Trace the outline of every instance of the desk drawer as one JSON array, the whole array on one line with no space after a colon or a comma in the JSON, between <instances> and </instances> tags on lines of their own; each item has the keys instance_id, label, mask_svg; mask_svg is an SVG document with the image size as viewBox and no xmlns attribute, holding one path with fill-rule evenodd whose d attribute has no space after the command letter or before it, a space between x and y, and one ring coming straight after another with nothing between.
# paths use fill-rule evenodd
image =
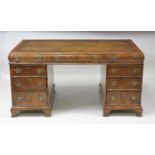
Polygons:
<instances>
[{"instance_id":1,"label":"desk drawer","mask_svg":"<svg viewBox=\"0 0 155 155\"><path fill-rule=\"evenodd\" d=\"M14 76L47 76L47 71L46 66L11 66L11 75Z\"/></svg>"},{"instance_id":2,"label":"desk drawer","mask_svg":"<svg viewBox=\"0 0 155 155\"><path fill-rule=\"evenodd\" d=\"M17 105L24 106L43 106L48 104L47 95L47 93L45 92L14 92L13 95L13 104L19 106Z\"/></svg>"},{"instance_id":3,"label":"desk drawer","mask_svg":"<svg viewBox=\"0 0 155 155\"><path fill-rule=\"evenodd\" d=\"M138 92L132 91L134 92L107 92L107 100L106 104L120 105L124 104L127 105L132 104L132 105L136 104L140 104L141 94L142 93Z\"/></svg>"},{"instance_id":4,"label":"desk drawer","mask_svg":"<svg viewBox=\"0 0 155 155\"><path fill-rule=\"evenodd\" d=\"M12 80L13 89L16 90L46 90L47 88L47 78L45 77L13 77Z\"/></svg>"},{"instance_id":5,"label":"desk drawer","mask_svg":"<svg viewBox=\"0 0 155 155\"><path fill-rule=\"evenodd\" d=\"M142 66L138 65L140 66L108 66L107 69L107 76L142 76Z\"/></svg>"},{"instance_id":6,"label":"desk drawer","mask_svg":"<svg viewBox=\"0 0 155 155\"><path fill-rule=\"evenodd\" d=\"M109 89L141 89L142 78L140 77L134 78L130 78L122 77L118 78L114 77L115 78L109 77L107 79L107 84L106 88Z\"/></svg>"}]
</instances>

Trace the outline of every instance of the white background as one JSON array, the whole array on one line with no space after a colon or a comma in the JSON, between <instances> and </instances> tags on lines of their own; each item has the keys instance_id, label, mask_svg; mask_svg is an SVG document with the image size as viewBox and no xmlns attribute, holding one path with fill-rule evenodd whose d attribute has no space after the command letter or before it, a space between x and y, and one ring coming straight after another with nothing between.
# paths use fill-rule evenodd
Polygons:
<instances>
[{"instance_id":1,"label":"white background","mask_svg":"<svg viewBox=\"0 0 155 155\"><path fill-rule=\"evenodd\" d=\"M100 154L117 154L122 155L141 154L154 155L155 153L154 145L155 133L155 125L145 123L152 122L153 124L154 108L154 63L153 65L154 57L154 36L153 32L149 32L149 35L140 35L137 37L132 35L133 40L136 42L145 53L146 57L145 63L144 86L143 93L148 95L143 95L144 117L138 118L132 115L130 116L111 116L105 119L101 117L100 106L92 106L88 108L89 103L82 107L81 103L79 108L65 109L62 111L55 111L54 117L48 118L44 118L43 116L33 117L24 116L13 119L9 118L9 113L8 108L11 104L10 99L10 95L6 96L4 92L10 93L7 72L7 60L5 55L2 56L1 53L5 54L13 47L15 43L19 41L21 37L14 38L12 34L7 33L9 37L4 41L5 36L0 43L0 60L2 73L6 73L5 75L1 74L0 89L2 93L0 99L0 154L26 154L47 154L66 154L70 155L75 154ZM11 0L0 0L0 30L13 31L11 30L31 31L35 31L39 30L44 31L72 31L131 31L155 31L155 23L154 16L155 12L154 7L154 0L145 0L141 1L137 0L67 0L37 0L39 1L31 0L22 1L20 0L9 1ZM67 82L65 86L61 85L60 70L62 74L62 68L57 68L57 79L60 83L56 86L59 93L64 93L62 88L66 89L72 86L72 90L74 94L74 98L78 100L77 93L82 89L81 85L77 90L77 86L75 85L76 77L72 78L72 83ZM83 76L77 76L78 80L82 82L86 77L84 73L92 75L94 73L98 76L98 67L90 68L85 72L86 68L82 66L78 71L78 73L82 73ZM92 84L94 96L96 96L98 77L91 80ZM64 71L73 75L76 70L66 67ZM97 122L100 124L96 124L96 117L104 119L105 124L102 120ZM65 91L65 101L70 102L67 99L68 93ZM89 93L85 92L89 101L91 99ZM72 125L71 114L75 122ZM86 124L87 120L88 117L90 124ZM62 116L65 117L64 122L62 122ZM112 33L111 37L117 36ZM130 122L130 125L129 125L124 122ZM66 124L68 119L70 124ZM57 99L57 105L60 103ZM60 36L64 36L60 32ZM110 35L106 35L103 37L107 37ZM65 79L69 79L68 75ZM82 116L81 120L78 116ZM142 121L145 124L141 125ZM98 97L94 99L97 101ZM75 105L80 103L75 103Z\"/></svg>"},{"instance_id":2,"label":"white background","mask_svg":"<svg viewBox=\"0 0 155 155\"><path fill-rule=\"evenodd\" d=\"M38 0L36 3L36 0L27 0L23 1L19 0L9 1L11 0L5 0L0 6L0 12L1 30L22 30L20 31L26 30L31 31L35 30L35 31L39 30L40 31L44 30L49 31L53 30L54 31L76 31L80 30L85 31L131 31L154 31L155 24L154 21L154 0L119 0Z\"/></svg>"}]
</instances>

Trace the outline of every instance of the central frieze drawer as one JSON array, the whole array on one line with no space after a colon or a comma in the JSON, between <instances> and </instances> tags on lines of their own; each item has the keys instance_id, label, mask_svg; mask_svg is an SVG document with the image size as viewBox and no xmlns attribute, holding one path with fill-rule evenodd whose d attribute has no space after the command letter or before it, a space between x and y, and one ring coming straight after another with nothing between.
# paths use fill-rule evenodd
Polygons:
<instances>
[{"instance_id":1,"label":"central frieze drawer","mask_svg":"<svg viewBox=\"0 0 155 155\"><path fill-rule=\"evenodd\" d=\"M107 69L107 76L142 76L142 66L140 65L138 66L108 66Z\"/></svg>"},{"instance_id":2,"label":"central frieze drawer","mask_svg":"<svg viewBox=\"0 0 155 155\"><path fill-rule=\"evenodd\" d=\"M13 101L14 105L27 106L43 106L48 104L47 95L47 93L45 92L14 92L13 95Z\"/></svg>"},{"instance_id":3,"label":"central frieze drawer","mask_svg":"<svg viewBox=\"0 0 155 155\"><path fill-rule=\"evenodd\" d=\"M13 89L16 90L46 90L47 88L47 78L43 77L14 77L13 79L12 77L12 81Z\"/></svg>"},{"instance_id":4,"label":"central frieze drawer","mask_svg":"<svg viewBox=\"0 0 155 155\"><path fill-rule=\"evenodd\" d=\"M136 104L140 104L141 94L140 92L135 92L136 91L132 92L107 92L107 102L105 103L110 104L117 105L128 104L132 104L132 105Z\"/></svg>"},{"instance_id":5,"label":"central frieze drawer","mask_svg":"<svg viewBox=\"0 0 155 155\"><path fill-rule=\"evenodd\" d=\"M47 76L47 73L46 66L11 66L11 75L14 76Z\"/></svg>"},{"instance_id":6,"label":"central frieze drawer","mask_svg":"<svg viewBox=\"0 0 155 155\"><path fill-rule=\"evenodd\" d=\"M107 79L107 83L106 88L109 89L141 89L142 78L141 77L139 78L140 77L134 78L127 78L123 77L119 78L113 77L115 78L109 77Z\"/></svg>"}]
</instances>

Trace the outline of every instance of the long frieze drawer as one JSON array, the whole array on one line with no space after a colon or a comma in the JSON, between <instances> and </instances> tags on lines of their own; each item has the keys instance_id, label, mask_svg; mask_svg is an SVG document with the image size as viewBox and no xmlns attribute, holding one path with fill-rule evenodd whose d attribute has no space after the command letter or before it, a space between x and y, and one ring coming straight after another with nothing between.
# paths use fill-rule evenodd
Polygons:
<instances>
[{"instance_id":1,"label":"long frieze drawer","mask_svg":"<svg viewBox=\"0 0 155 155\"><path fill-rule=\"evenodd\" d=\"M14 76L47 76L47 71L46 66L11 66L11 75Z\"/></svg>"},{"instance_id":2,"label":"long frieze drawer","mask_svg":"<svg viewBox=\"0 0 155 155\"><path fill-rule=\"evenodd\" d=\"M45 92L13 92L13 104L19 106L17 105L24 106L43 106L48 104L47 93Z\"/></svg>"},{"instance_id":3,"label":"long frieze drawer","mask_svg":"<svg viewBox=\"0 0 155 155\"><path fill-rule=\"evenodd\" d=\"M140 77L132 78L126 77L128 78L124 77L117 78L115 77L108 77L107 80L106 88L109 89L141 89L142 78Z\"/></svg>"},{"instance_id":4,"label":"long frieze drawer","mask_svg":"<svg viewBox=\"0 0 155 155\"><path fill-rule=\"evenodd\" d=\"M135 91L131 92L107 92L107 99L106 104L120 105L124 105L123 104L125 105L134 104L132 105L136 104L140 104L141 97L141 93L140 92L136 92Z\"/></svg>"},{"instance_id":5,"label":"long frieze drawer","mask_svg":"<svg viewBox=\"0 0 155 155\"><path fill-rule=\"evenodd\" d=\"M108 66L107 69L107 76L142 76L142 66L140 65L136 66Z\"/></svg>"},{"instance_id":6,"label":"long frieze drawer","mask_svg":"<svg viewBox=\"0 0 155 155\"><path fill-rule=\"evenodd\" d=\"M46 90L47 88L47 78L45 77L12 77L12 85L14 90Z\"/></svg>"}]
</instances>

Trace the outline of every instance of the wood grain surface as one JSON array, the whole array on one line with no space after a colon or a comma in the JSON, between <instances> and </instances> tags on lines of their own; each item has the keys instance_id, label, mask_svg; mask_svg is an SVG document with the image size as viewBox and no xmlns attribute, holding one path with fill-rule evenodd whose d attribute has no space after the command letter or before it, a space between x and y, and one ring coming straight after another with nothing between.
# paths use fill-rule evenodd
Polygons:
<instances>
[{"instance_id":1,"label":"wood grain surface","mask_svg":"<svg viewBox=\"0 0 155 155\"><path fill-rule=\"evenodd\" d=\"M145 58L141 50L130 40L23 40L13 49L9 55L10 64L11 63L27 63L31 62L36 63L40 62L41 63L48 63L46 62L55 63L86 63L84 64L91 63L106 63L110 61L127 60L133 61L138 60L136 61L141 61Z\"/></svg>"}]
</instances>

